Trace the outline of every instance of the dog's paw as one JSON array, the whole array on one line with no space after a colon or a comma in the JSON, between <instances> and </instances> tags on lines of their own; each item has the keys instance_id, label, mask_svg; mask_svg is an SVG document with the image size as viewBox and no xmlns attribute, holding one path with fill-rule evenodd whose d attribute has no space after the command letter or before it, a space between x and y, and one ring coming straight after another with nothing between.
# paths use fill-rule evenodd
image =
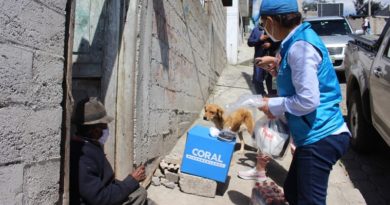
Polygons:
<instances>
[{"instance_id":1,"label":"dog's paw","mask_svg":"<svg viewBox=\"0 0 390 205\"><path fill-rule=\"evenodd\" d=\"M238 154L242 155L246 152L245 151L244 149L240 149L238 152Z\"/></svg>"}]
</instances>

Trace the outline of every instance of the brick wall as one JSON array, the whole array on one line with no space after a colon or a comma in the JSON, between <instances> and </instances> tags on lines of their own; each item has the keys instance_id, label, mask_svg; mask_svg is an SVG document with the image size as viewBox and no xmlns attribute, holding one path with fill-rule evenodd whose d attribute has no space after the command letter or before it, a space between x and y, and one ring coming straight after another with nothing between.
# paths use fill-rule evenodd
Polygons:
<instances>
[{"instance_id":1,"label":"brick wall","mask_svg":"<svg viewBox=\"0 0 390 205\"><path fill-rule=\"evenodd\" d=\"M61 104L63 93L62 88L64 60L65 9L67 1L57 0L1 0L0 5L0 148L0 204L53 204L59 200L60 154L62 112Z\"/></svg>"},{"instance_id":2,"label":"brick wall","mask_svg":"<svg viewBox=\"0 0 390 205\"><path fill-rule=\"evenodd\" d=\"M137 106L136 111L136 135L134 145L134 154L136 162L147 157L166 154L174 145L179 137L184 133L198 116L215 84L220 72L222 71L226 64L225 38L226 20L225 9L220 1L208 1L204 6L197 0L168 0L164 1L156 0L144 0L140 2L141 11L139 17L140 21L139 25L140 31L138 58Z\"/></svg>"}]
</instances>

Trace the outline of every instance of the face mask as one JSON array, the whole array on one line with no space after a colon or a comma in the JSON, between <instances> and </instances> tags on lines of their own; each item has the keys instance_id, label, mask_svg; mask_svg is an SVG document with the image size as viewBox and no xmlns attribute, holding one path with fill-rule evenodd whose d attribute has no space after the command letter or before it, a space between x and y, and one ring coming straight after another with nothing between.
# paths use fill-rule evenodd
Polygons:
<instances>
[{"instance_id":1,"label":"face mask","mask_svg":"<svg viewBox=\"0 0 390 205\"><path fill-rule=\"evenodd\" d=\"M107 128L108 129L103 129L102 133L103 132L101 137L98 139L99 143L103 145L105 144L109 137L109 129Z\"/></svg>"},{"instance_id":2,"label":"face mask","mask_svg":"<svg viewBox=\"0 0 390 205\"><path fill-rule=\"evenodd\" d=\"M274 30L272 26L272 35L271 32L268 31L266 27L267 24L265 24L264 29L269 37L270 37L273 42L277 42L282 41L277 39L273 36L273 30Z\"/></svg>"}]
</instances>

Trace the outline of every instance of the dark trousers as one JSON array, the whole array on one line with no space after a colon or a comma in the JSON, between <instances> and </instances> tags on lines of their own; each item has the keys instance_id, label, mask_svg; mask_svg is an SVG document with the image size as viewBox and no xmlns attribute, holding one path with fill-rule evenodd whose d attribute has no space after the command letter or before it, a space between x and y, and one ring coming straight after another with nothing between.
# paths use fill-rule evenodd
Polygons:
<instances>
[{"instance_id":1,"label":"dark trousers","mask_svg":"<svg viewBox=\"0 0 390 205\"><path fill-rule=\"evenodd\" d=\"M290 205L326 205L326 199L329 175L333 165L345 154L349 146L349 136L346 132L338 135L331 135L313 144L298 147L295 151L292 162L290 166L288 174L284 184L284 190L285 196Z\"/></svg>"},{"instance_id":2,"label":"dark trousers","mask_svg":"<svg viewBox=\"0 0 390 205\"><path fill-rule=\"evenodd\" d=\"M271 75L266 71L261 68L254 66L252 83L253 82L256 93L257 94L266 95L267 93L270 95L276 94L276 90L272 89L272 75ZM267 92L265 92L264 83L263 83L265 79L266 82Z\"/></svg>"}]
</instances>

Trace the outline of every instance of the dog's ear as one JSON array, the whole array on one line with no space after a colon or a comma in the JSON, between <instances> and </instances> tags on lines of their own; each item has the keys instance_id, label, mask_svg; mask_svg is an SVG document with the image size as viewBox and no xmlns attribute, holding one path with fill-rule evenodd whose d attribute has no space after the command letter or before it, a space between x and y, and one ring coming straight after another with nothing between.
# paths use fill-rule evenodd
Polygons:
<instances>
[{"instance_id":1,"label":"dog's ear","mask_svg":"<svg viewBox=\"0 0 390 205\"><path fill-rule=\"evenodd\" d=\"M217 114L219 118L223 118L224 110L220 108L217 109Z\"/></svg>"}]
</instances>

